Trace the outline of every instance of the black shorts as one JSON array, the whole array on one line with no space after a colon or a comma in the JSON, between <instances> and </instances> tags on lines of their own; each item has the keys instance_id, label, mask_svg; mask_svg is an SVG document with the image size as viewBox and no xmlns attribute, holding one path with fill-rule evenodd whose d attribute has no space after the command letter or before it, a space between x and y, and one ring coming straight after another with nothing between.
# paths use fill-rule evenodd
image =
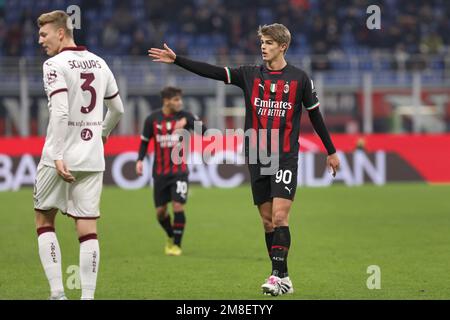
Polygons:
<instances>
[{"instance_id":1,"label":"black shorts","mask_svg":"<svg viewBox=\"0 0 450 320\"><path fill-rule=\"evenodd\" d=\"M170 175L168 176L158 176L154 177L153 194L155 207L159 207L164 205L172 201L178 202L183 204L187 202L188 190L188 175Z\"/></svg>"},{"instance_id":2,"label":"black shorts","mask_svg":"<svg viewBox=\"0 0 450 320\"><path fill-rule=\"evenodd\" d=\"M297 164L293 165L284 165L280 164L280 166L276 173L272 175L261 175L261 165L257 164L248 164L251 180L251 185L254 203L255 205L259 205L265 202L271 202L274 197L277 197L292 200L294 199L297 186L297 171L298 167Z\"/></svg>"}]
</instances>

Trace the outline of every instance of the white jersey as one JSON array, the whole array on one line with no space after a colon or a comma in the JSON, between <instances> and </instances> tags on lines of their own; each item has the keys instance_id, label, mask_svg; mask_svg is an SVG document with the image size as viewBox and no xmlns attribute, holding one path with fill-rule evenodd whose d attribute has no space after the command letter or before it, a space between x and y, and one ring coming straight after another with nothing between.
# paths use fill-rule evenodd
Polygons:
<instances>
[{"instance_id":1,"label":"white jersey","mask_svg":"<svg viewBox=\"0 0 450 320\"><path fill-rule=\"evenodd\" d=\"M118 87L111 71L104 60L98 56L88 51L83 47L64 48L60 53L49 59L43 64L44 86L49 102L49 114L61 112L68 115L67 129L64 141L64 147L61 156L70 171L105 171L104 150L102 140L102 131L104 99L111 99L118 95ZM41 159L42 164L54 167L55 153L53 152L58 138L50 120ZM68 101L68 111L64 106L62 112L60 106L52 106L52 97L67 91Z\"/></svg>"}]
</instances>

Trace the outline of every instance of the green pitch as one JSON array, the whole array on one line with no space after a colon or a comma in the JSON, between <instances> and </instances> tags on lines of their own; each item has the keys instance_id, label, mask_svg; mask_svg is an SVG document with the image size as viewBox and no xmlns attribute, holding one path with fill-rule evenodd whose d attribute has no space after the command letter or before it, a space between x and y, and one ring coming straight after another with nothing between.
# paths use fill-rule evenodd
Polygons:
<instances>
[{"instance_id":1,"label":"green pitch","mask_svg":"<svg viewBox=\"0 0 450 320\"><path fill-rule=\"evenodd\" d=\"M450 200L450 186L430 186L422 184L409 185L367 186L361 187L299 188L290 218L292 244L289 256L289 271L296 290L294 294L276 299L450 299ZM256 209L252 204L249 186L232 189L205 189L193 186L191 190L187 211L187 224L183 245L183 256L169 257L163 254L165 236L155 217L150 189L127 191L105 187L102 200L102 217L99 221L99 235L101 250L100 270L97 287L96 299L275 299L260 295L260 286L270 272L270 263L266 253L263 230ZM0 193L0 247L1 251L0 274L0 299L46 299L49 293L48 286L38 255L30 188L17 192ZM69 266L78 264L78 244L72 219L58 215L56 228L62 252L65 283L75 284L73 272L66 273ZM369 290L366 284L368 278L367 267L375 264L381 269L381 289ZM80 289L68 289L66 284L66 294L69 299L80 299Z\"/></svg>"}]
</instances>

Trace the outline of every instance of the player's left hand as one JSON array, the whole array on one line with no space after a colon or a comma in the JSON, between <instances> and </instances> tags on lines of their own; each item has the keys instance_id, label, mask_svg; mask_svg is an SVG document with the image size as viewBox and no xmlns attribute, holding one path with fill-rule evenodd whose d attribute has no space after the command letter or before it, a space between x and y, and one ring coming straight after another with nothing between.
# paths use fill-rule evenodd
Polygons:
<instances>
[{"instance_id":1,"label":"player's left hand","mask_svg":"<svg viewBox=\"0 0 450 320\"><path fill-rule=\"evenodd\" d=\"M184 117L182 118L175 123L175 127L174 128L175 130L179 129L183 129L186 126L187 122L186 118Z\"/></svg>"},{"instance_id":2,"label":"player's left hand","mask_svg":"<svg viewBox=\"0 0 450 320\"><path fill-rule=\"evenodd\" d=\"M340 162L339 158L335 152L334 154L328 155L327 158L326 163L327 161L327 166L330 170L330 172L332 172L333 177L335 177L337 172L338 171L340 166Z\"/></svg>"}]
</instances>

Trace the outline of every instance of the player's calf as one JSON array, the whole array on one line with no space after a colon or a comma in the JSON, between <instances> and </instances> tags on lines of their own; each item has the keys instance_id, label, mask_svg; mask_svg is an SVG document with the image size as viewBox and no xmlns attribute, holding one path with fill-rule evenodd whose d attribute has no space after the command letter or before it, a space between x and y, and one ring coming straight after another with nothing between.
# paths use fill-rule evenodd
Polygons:
<instances>
[{"instance_id":1,"label":"player's calf","mask_svg":"<svg viewBox=\"0 0 450 320\"><path fill-rule=\"evenodd\" d=\"M174 238L174 234L170 216L168 212L167 211L167 206L156 207L157 219L159 223L166 233L169 239L173 239Z\"/></svg>"},{"instance_id":2,"label":"player's calf","mask_svg":"<svg viewBox=\"0 0 450 320\"><path fill-rule=\"evenodd\" d=\"M79 236L80 248L79 260L80 268L80 279L82 292L81 299L84 300L90 300L94 299L100 258L100 254L99 243L97 235L97 231L96 220L88 219L77 219L76 222L77 231Z\"/></svg>"},{"instance_id":3,"label":"player's calf","mask_svg":"<svg viewBox=\"0 0 450 320\"><path fill-rule=\"evenodd\" d=\"M265 233L265 241L268 254L268 255L271 260L271 250L273 239L274 232L272 220L272 202L265 202L262 204L258 205L258 209L261 217Z\"/></svg>"},{"instance_id":4,"label":"player's calf","mask_svg":"<svg viewBox=\"0 0 450 320\"><path fill-rule=\"evenodd\" d=\"M59 243L53 226L45 226L37 229L38 239L39 254L41 262L50 286L50 299L60 299L61 297L65 297L62 276L62 272L61 253Z\"/></svg>"},{"instance_id":5,"label":"player's calf","mask_svg":"<svg viewBox=\"0 0 450 320\"><path fill-rule=\"evenodd\" d=\"M179 212L174 212L174 221L173 226L174 240L174 244L179 247L181 247L181 243L183 235L186 222L186 217L184 211L177 211Z\"/></svg>"},{"instance_id":6,"label":"player's calf","mask_svg":"<svg viewBox=\"0 0 450 320\"><path fill-rule=\"evenodd\" d=\"M82 291L81 300L93 300L95 292L100 258L100 253L99 244L96 233L90 233L92 234L87 234L79 238L80 246L80 254L79 258L80 270L80 277L81 287Z\"/></svg>"}]
</instances>

